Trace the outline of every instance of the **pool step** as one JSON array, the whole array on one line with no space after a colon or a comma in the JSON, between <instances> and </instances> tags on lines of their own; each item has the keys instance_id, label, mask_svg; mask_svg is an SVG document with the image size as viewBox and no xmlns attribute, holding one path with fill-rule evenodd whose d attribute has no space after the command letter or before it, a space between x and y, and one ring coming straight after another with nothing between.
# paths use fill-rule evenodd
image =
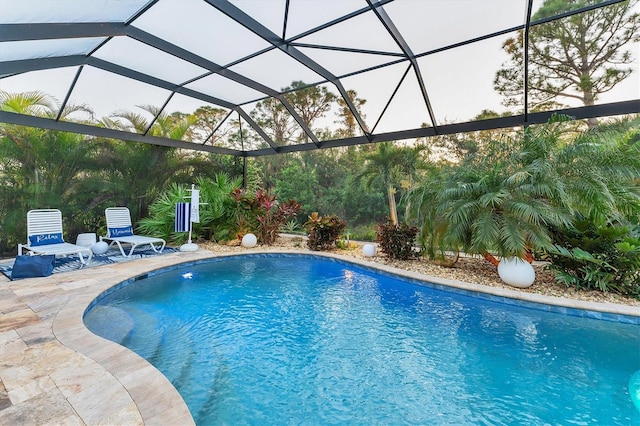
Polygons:
<instances>
[{"instance_id":1,"label":"pool step","mask_svg":"<svg viewBox=\"0 0 640 426\"><path fill-rule=\"evenodd\" d=\"M129 336L134 327L134 321L130 314L126 311L117 307L111 306L95 306L88 315L84 318L84 322L87 328L95 334L102 337L120 344Z\"/></svg>"}]
</instances>

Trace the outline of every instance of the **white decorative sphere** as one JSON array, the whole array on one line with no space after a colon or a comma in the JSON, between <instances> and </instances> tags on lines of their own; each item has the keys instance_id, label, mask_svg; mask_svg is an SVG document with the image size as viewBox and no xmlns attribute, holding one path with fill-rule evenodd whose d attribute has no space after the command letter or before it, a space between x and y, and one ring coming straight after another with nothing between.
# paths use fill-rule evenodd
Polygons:
<instances>
[{"instance_id":1,"label":"white decorative sphere","mask_svg":"<svg viewBox=\"0 0 640 426\"><path fill-rule=\"evenodd\" d=\"M99 241L91 247L92 252L97 255L105 254L108 250L109 246L106 242L102 241Z\"/></svg>"},{"instance_id":2,"label":"white decorative sphere","mask_svg":"<svg viewBox=\"0 0 640 426\"><path fill-rule=\"evenodd\" d=\"M504 282L509 285L520 288L526 288L532 285L535 279L535 272L532 265L522 259L515 257L505 258L501 260L498 266L498 274L502 280Z\"/></svg>"},{"instance_id":3,"label":"white decorative sphere","mask_svg":"<svg viewBox=\"0 0 640 426\"><path fill-rule=\"evenodd\" d=\"M371 244L365 244L363 247L363 252L364 256L369 257L370 257L374 256L376 252L376 248L375 245Z\"/></svg>"},{"instance_id":4,"label":"white decorative sphere","mask_svg":"<svg viewBox=\"0 0 640 426\"><path fill-rule=\"evenodd\" d=\"M256 246L257 242L257 238L254 234L250 233L248 233L243 236L242 241L242 246L246 248L251 248Z\"/></svg>"}]
</instances>

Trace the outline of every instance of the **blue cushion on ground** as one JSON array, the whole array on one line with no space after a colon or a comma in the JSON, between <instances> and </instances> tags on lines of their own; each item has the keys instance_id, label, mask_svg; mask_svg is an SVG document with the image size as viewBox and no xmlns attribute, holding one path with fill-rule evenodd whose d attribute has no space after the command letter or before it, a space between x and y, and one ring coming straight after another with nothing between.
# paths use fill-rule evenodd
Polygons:
<instances>
[{"instance_id":1,"label":"blue cushion on ground","mask_svg":"<svg viewBox=\"0 0 640 426\"><path fill-rule=\"evenodd\" d=\"M29 245L32 246L48 245L53 244L63 243L64 241L61 233L51 233L47 234L38 234L29 236Z\"/></svg>"},{"instance_id":2,"label":"blue cushion on ground","mask_svg":"<svg viewBox=\"0 0 640 426\"><path fill-rule=\"evenodd\" d=\"M109 236L112 237L118 237L131 236L133 235L133 231L131 226L127 226L129 227L113 228L109 228Z\"/></svg>"},{"instance_id":3,"label":"blue cushion on ground","mask_svg":"<svg viewBox=\"0 0 640 426\"><path fill-rule=\"evenodd\" d=\"M44 277L51 275L55 264L55 255L20 255L16 257L11 274L11 279L21 278Z\"/></svg>"}]
</instances>

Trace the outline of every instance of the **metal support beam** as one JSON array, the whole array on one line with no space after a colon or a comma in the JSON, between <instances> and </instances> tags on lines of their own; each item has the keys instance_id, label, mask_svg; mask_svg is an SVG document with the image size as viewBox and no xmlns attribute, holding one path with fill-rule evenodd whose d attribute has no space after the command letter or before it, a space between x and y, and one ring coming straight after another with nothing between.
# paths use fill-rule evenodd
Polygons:
<instances>
[{"instance_id":1,"label":"metal support beam","mask_svg":"<svg viewBox=\"0 0 640 426\"><path fill-rule=\"evenodd\" d=\"M280 37L235 6L229 2L224 0L204 0L209 4L235 21L285 53L328 81L334 84L340 93L365 135L369 133L367 126L357 110L346 90L338 78L329 71L298 50L287 43Z\"/></svg>"},{"instance_id":2,"label":"metal support beam","mask_svg":"<svg viewBox=\"0 0 640 426\"><path fill-rule=\"evenodd\" d=\"M422 76L419 65L418 64L415 55L402 35L386 12L382 7L376 7L371 0L366 0L370 7L393 39L410 62L413 69L433 127L436 132L438 124L436 120Z\"/></svg>"},{"instance_id":3,"label":"metal support beam","mask_svg":"<svg viewBox=\"0 0 640 426\"><path fill-rule=\"evenodd\" d=\"M215 63L182 48L153 35L134 27L127 28L127 35L141 42L174 56L215 73L245 86L280 100L292 117L314 143L318 143L319 141L316 135L307 126L291 104L275 90Z\"/></svg>"},{"instance_id":4,"label":"metal support beam","mask_svg":"<svg viewBox=\"0 0 640 426\"><path fill-rule=\"evenodd\" d=\"M59 131L135 142L139 142L162 146L221 154L239 156L243 155L242 151L225 148L201 145L201 144L153 136L146 136L139 134L78 123L72 122L62 121L41 117L31 116L3 111L0 111L0 123L5 123Z\"/></svg>"},{"instance_id":5,"label":"metal support beam","mask_svg":"<svg viewBox=\"0 0 640 426\"><path fill-rule=\"evenodd\" d=\"M214 135L217 131L231 115L234 111L233 110L229 110L223 119L220 120L212 131L208 136L202 143L203 145L213 138Z\"/></svg>"},{"instance_id":6,"label":"metal support beam","mask_svg":"<svg viewBox=\"0 0 640 426\"><path fill-rule=\"evenodd\" d=\"M0 72L4 75L8 75L19 74L27 72L49 69L53 69L76 66L85 65L87 62L87 57L83 55L74 55L70 56L54 57L28 59L20 60L4 61L0 62Z\"/></svg>"},{"instance_id":7,"label":"metal support beam","mask_svg":"<svg viewBox=\"0 0 640 426\"><path fill-rule=\"evenodd\" d=\"M172 83L110 62L93 57L86 59L87 64L106 71L139 81L150 85L186 95L192 98L199 99L205 102L231 109L235 108L236 105L227 101L190 89Z\"/></svg>"},{"instance_id":8,"label":"metal support beam","mask_svg":"<svg viewBox=\"0 0 640 426\"><path fill-rule=\"evenodd\" d=\"M401 77L397 85L383 109L378 118L372 129L372 132L375 132L375 130L382 119L384 115L394 98L405 79L407 75L411 68L411 65L409 65Z\"/></svg>"},{"instance_id":9,"label":"metal support beam","mask_svg":"<svg viewBox=\"0 0 640 426\"><path fill-rule=\"evenodd\" d=\"M274 142L264 131L242 108L239 107L235 109L238 112L239 116L243 118L262 138L269 144L273 151L273 153L277 153L279 148Z\"/></svg>"},{"instance_id":10,"label":"metal support beam","mask_svg":"<svg viewBox=\"0 0 640 426\"><path fill-rule=\"evenodd\" d=\"M91 23L32 23L0 24L0 42L37 40L56 39L109 37L126 35L126 24L114 22L93 22Z\"/></svg>"},{"instance_id":11,"label":"metal support beam","mask_svg":"<svg viewBox=\"0 0 640 426\"><path fill-rule=\"evenodd\" d=\"M529 121L525 122L523 114L513 116L496 118L469 122L452 124L440 126L438 134L448 134L465 133L477 131L498 129L532 125L545 123L555 114L560 114L569 116L575 119L585 119L595 117L600 117L636 113L640 112L640 101L629 101L629 102L572 108L560 110L539 112L529 114ZM396 132L376 135L380 142L385 141L435 136L436 135L431 128L424 128L400 132Z\"/></svg>"},{"instance_id":12,"label":"metal support beam","mask_svg":"<svg viewBox=\"0 0 640 426\"><path fill-rule=\"evenodd\" d=\"M65 108L78 80L84 67L85 66L80 66L77 71L64 99L61 105L56 118L56 121L60 120L63 114Z\"/></svg>"},{"instance_id":13,"label":"metal support beam","mask_svg":"<svg viewBox=\"0 0 640 426\"><path fill-rule=\"evenodd\" d=\"M306 31L299 34L286 40L287 43L290 43L296 40L301 39L335 25L346 21L350 19L370 11L370 7L366 6L362 8L343 16L330 21ZM381 6L385 4L392 2L396 0L378 0L375 6Z\"/></svg>"},{"instance_id":14,"label":"metal support beam","mask_svg":"<svg viewBox=\"0 0 640 426\"><path fill-rule=\"evenodd\" d=\"M0 111L0 123L14 124L122 140L147 143L178 148L244 157L251 156L260 156L312 150L319 149L316 145L312 143L275 147L250 151L244 150L236 150L158 137L147 136L116 130L75 123ZM563 114L578 119L613 116L640 113L640 98L636 100L542 112L530 113L526 123L523 114L514 116L445 125L439 126L438 135L462 133L503 128L522 127L535 124L542 124L548 121L553 114ZM360 136L323 142L320 149L324 149L365 144L437 136L434 128L419 128L409 130L371 135L371 137Z\"/></svg>"},{"instance_id":15,"label":"metal support beam","mask_svg":"<svg viewBox=\"0 0 640 426\"><path fill-rule=\"evenodd\" d=\"M443 125L438 128L438 134L432 127L377 134L372 135L371 139L361 136L322 142L321 149L361 145L365 144L431 137L439 135L453 134L506 128L523 127L536 124L544 124L555 114L561 114L569 116L575 119L582 119L640 113L640 100L636 100L591 106L587 106L551 111L529 113L529 121L525 123L523 114L506 117ZM313 144L302 144L298 145L280 147L279 153L284 153L306 151L316 149ZM246 154L250 156L259 156L273 154L266 150L256 150Z\"/></svg>"},{"instance_id":16,"label":"metal support beam","mask_svg":"<svg viewBox=\"0 0 640 426\"><path fill-rule=\"evenodd\" d=\"M242 177L243 175L242 182L242 188L246 190L247 184L247 158L246 156L242 158L243 162L243 170Z\"/></svg>"},{"instance_id":17,"label":"metal support beam","mask_svg":"<svg viewBox=\"0 0 640 426\"><path fill-rule=\"evenodd\" d=\"M528 55L529 49L529 33L531 20L531 16L533 4L533 0L528 0L527 10L525 18L525 28L523 34L523 109L524 121L528 122L528 99L529 83L528 85L529 77L528 69L529 59Z\"/></svg>"},{"instance_id":18,"label":"metal support beam","mask_svg":"<svg viewBox=\"0 0 640 426\"><path fill-rule=\"evenodd\" d=\"M163 112L168 104L171 100L175 94L175 92L171 92L163 104L159 109L157 113L149 123L147 127L143 133L146 136L153 126L162 115Z\"/></svg>"}]
</instances>

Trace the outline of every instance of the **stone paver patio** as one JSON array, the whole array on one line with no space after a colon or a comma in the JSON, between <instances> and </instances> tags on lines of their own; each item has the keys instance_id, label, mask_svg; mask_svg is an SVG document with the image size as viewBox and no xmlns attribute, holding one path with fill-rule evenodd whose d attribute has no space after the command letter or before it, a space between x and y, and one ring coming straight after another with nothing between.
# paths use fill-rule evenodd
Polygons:
<instances>
[{"instance_id":1,"label":"stone paver patio","mask_svg":"<svg viewBox=\"0 0 640 426\"><path fill-rule=\"evenodd\" d=\"M151 270L190 260L211 256L212 252L199 251L188 253L178 253L56 274L49 277L10 281L3 275L0 280L0 424L10 425L37 424L83 425L108 424L120 425L193 424L193 420L183 400L167 379L151 365L131 351L91 333L82 322L83 310L103 291L124 280Z\"/></svg>"}]
</instances>

